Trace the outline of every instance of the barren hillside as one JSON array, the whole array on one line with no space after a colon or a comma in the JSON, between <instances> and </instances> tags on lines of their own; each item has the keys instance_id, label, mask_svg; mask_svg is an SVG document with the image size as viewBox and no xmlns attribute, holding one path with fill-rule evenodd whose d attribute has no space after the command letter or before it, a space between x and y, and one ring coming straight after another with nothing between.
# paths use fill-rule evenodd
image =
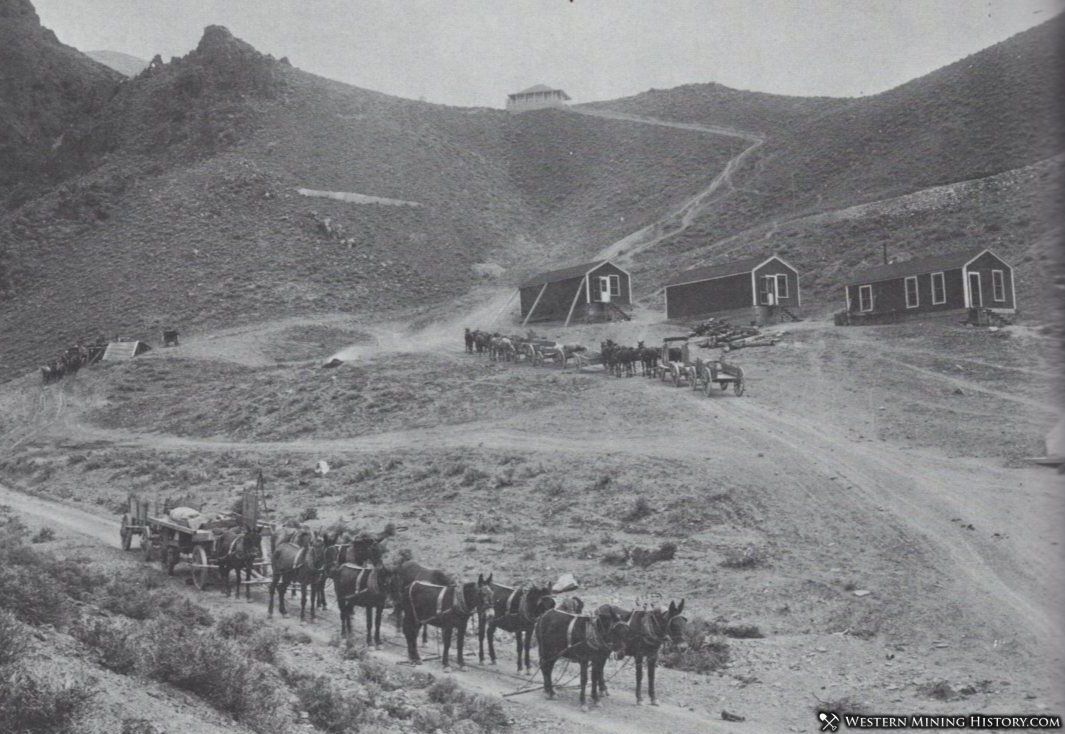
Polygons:
<instances>
[{"instance_id":1,"label":"barren hillside","mask_svg":"<svg viewBox=\"0 0 1065 734\"><path fill-rule=\"evenodd\" d=\"M647 224L712 178L741 148L735 139L683 130L650 128L550 111L515 118L495 110L453 108L399 99L322 79L261 54L220 27L210 27L192 53L124 82L106 106L63 137L47 164L68 173L62 184L0 216L0 257L4 257L5 305L0 321L0 374L7 376L33 366L78 339L119 332L157 338L157 328L169 324L183 331L306 312L371 310L444 302L477 282L473 264L491 261L505 268L504 279L513 280L551 258L580 259L618 237ZM299 189L344 194L349 201L301 196ZM402 204L364 203L370 196L396 200Z\"/></svg>"},{"instance_id":2,"label":"barren hillside","mask_svg":"<svg viewBox=\"0 0 1065 734\"><path fill-rule=\"evenodd\" d=\"M650 281L686 265L745 252L775 250L786 253L821 288L835 288L849 269L878 261L883 241L893 256L911 255L979 242L997 248L1022 263L1022 274L1032 278L1047 270L1057 233L1049 219L1060 178L1060 159L1047 161L1065 151L1059 97L1065 62L1060 42L1065 18L1059 17L935 72L878 95L850 100L801 101L766 96L758 115L736 102L736 93L714 85L696 85L651 93L599 106L659 118L729 125L749 125L768 134L767 142L738 177L738 190L706 207L691 228L642 257ZM933 217L883 216L906 196L926 189L941 203L924 207ZM850 223L842 229L835 218L817 218L820 214L878 201L884 204L843 217ZM810 301L823 311L834 304ZM943 196L955 185L960 197ZM965 183L987 178L984 184Z\"/></svg>"}]
</instances>

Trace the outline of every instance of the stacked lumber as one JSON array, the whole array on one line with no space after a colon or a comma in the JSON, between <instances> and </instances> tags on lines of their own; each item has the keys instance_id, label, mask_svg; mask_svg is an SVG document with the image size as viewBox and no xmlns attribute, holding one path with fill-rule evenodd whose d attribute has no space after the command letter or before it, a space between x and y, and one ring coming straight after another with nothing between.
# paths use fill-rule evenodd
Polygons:
<instances>
[{"instance_id":1,"label":"stacked lumber","mask_svg":"<svg viewBox=\"0 0 1065 734\"><path fill-rule=\"evenodd\" d=\"M692 326L691 337L706 336L696 345L703 348L724 348L730 350L748 347L767 346L773 346L780 338L779 333L763 333L757 326L736 326L724 319L712 318Z\"/></svg>"}]
</instances>

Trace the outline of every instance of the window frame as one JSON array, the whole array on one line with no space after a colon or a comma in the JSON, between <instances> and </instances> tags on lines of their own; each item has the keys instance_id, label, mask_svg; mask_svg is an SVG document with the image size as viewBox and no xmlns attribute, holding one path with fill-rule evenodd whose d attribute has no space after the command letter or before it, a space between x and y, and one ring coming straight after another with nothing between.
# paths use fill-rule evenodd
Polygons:
<instances>
[{"instance_id":1,"label":"window frame","mask_svg":"<svg viewBox=\"0 0 1065 734\"><path fill-rule=\"evenodd\" d=\"M931 285L932 305L941 305L946 303L947 299L945 277L945 272L939 271L931 274ZM941 290L941 298L937 299L936 292L936 287L937 277L940 284Z\"/></svg>"},{"instance_id":2,"label":"window frame","mask_svg":"<svg viewBox=\"0 0 1065 734\"><path fill-rule=\"evenodd\" d=\"M779 273L775 275L776 281L776 296L778 300L784 299L788 299L790 295L788 283L788 278L786 273ZM783 282L783 288L781 285Z\"/></svg>"},{"instance_id":3,"label":"window frame","mask_svg":"<svg viewBox=\"0 0 1065 734\"><path fill-rule=\"evenodd\" d=\"M1006 302L1006 292L1004 280L1004 271L1000 269L991 269L992 290L993 302L1002 303Z\"/></svg>"},{"instance_id":4,"label":"window frame","mask_svg":"<svg viewBox=\"0 0 1065 734\"><path fill-rule=\"evenodd\" d=\"M920 307L919 278L916 276L906 276L904 279L904 293L905 305L907 309L912 309ZM910 298L910 290L909 285L912 280L914 286L913 291L914 301L911 305Z\"/></svg>"},{"instance_id":5,"label":"window frame","mask_svg":"<svg viewBox=\"0 0 1065 734\"><path fill-rule=\"evenodd\" d=\"M858 288L858 298L859 312L866 313L874 310L874 304L873 289L871 284L861 285ZM863 292L868 294L868 308L864 305L866 300L863 296Z\"/></svg>"},{"instance_id":6,"label":"window frame","mask_svg":"<svg viewBox=\"0 0 1065 734\"><path fill-rule=\"evenodd\" d=\"M620 288L620 276L616 274L608 274L608 291L611 298L618 297L621 295Z\"/></svg>"}]
</instances>

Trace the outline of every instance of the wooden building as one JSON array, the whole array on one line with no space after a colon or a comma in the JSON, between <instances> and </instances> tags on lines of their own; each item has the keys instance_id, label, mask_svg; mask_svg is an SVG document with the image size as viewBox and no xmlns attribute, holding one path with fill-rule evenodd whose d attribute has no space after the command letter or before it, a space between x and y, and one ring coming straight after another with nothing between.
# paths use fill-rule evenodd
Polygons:
<instances>
[{"instance_id":1,"label":"wooden building","mask_svg":"<svg viewBox=\"0 0 1065 734\"><path fill-rule=\"evenodd\" d=\"M533 110L557 107L564 107L571 98L562 89L554 89L541 84L507 95L506 110L513 114Z\"/></svg>"},{"instance_id":2,"label":"wooden building","mask_svg":"<svg viewBox=\"0 0 1065 734\"><path fill-rule=\"evenodd\" d=\"M683 319L728 314L733 317L751 314L756 321L764 322L780 311L785 311L794 318L801 303L799 272L776 254L745 259L696 268L680 273L665 286L665 294L667 319Z\"/></svg>"},{"instance_id":3,"label":"wooden building","mask_svg":"<svg viewBox=\"0 0 1065 734\"><path fill-rule=\"evenodd\" d=\"M620 306L631 305L631 279L629 273L607 260L601 260L537 274L519 285L521 310L523 325L531 321L565 320L567 326L575 316L583 320L610 320L629 317Z\"/></svg>"},{"instance_id":4,"label":"wooden building","mask_svg":"<svg viewBox=\"0 0 1065 734\"><path fill-rule=\"evenodd\" d=\"M987 248L971 248L963 251L922 257L872 268L852 276L845 288L847 315L851 320L890 321L911 315L976 308L986 308L1003 313L1012 313L1016 309L1013 268Z\"/></svg>"}]
</instances>

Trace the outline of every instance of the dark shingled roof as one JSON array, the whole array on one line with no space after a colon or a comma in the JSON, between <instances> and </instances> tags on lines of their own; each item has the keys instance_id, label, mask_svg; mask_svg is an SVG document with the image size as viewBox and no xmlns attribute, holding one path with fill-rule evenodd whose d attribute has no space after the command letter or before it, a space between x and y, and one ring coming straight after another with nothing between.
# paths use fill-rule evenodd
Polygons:
<instances>
[{"instance_id":1,"label":"dark shingled roof","mask_svg":"<svg viewBox=\"0 0 1065 734\"><path fill-rule=\"evenodd\" d=\"M762 256L736 260L725 263L700 267L684 271L666 283L666 287L670 286L696 282L734 275L748 273L767 260L774 256Z\"/></svg>"},{"instance_id":2,"label":"dark shingled roof","mask_svg":"<svg viewBox=\"0 0 1065 734\"><path fill-rule=\"evenodd\" d=\"M550 283L562 281L583 276L591 270L600 266L609 261L607 260L599 260L550 271L540 273L529 278L520 284L519 288L542 285L546 283Z\"/></svg>"},{"instance_id":3,"label":"dark shingled roof","mask_svg":"<svg viewBox=\"0 0 1065 734\"><path fill-rule=\"evenodd\" d=\"M914 275L919 275L946 270L960 268L967 262L986 250L984 247L971 247L964 250L915 258L906 261L886 264L860 271L849 278L848 284L852 285L879 282Z\"/></svg>"}]
</instances>

